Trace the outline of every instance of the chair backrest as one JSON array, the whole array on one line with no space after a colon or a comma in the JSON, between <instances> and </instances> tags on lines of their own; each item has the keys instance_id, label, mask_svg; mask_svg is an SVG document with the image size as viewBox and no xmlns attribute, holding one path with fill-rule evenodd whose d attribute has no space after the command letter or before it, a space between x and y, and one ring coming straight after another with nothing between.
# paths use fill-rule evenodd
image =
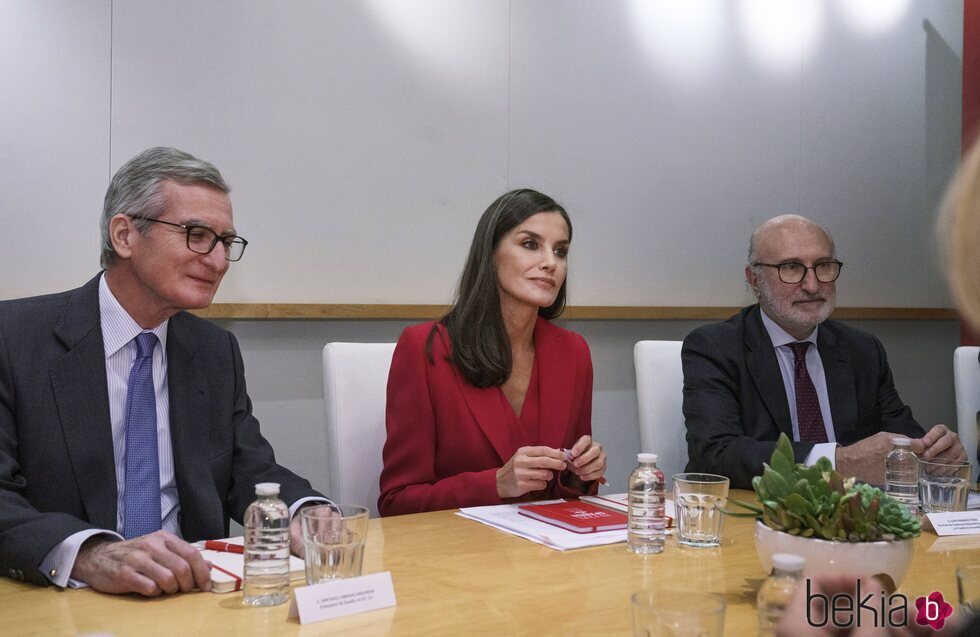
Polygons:
<instances>
[{"instance_id":1,"label":"chair backrest","mask_svg":"<svg viewBox=\"0 0 980 637\"><path fill-rule=\"evenodd\" d=\"M323 382L326 413L328 471L331 491L327 494L334 502L366 506L374 517L378 517L379 480L382 467L382 450L386 437L385 416L387 380L395 343L328 343L323 350Z\"/></svg>"},{"instance_id":2,"label":"chair backrest","mask_svg":"<svg viewBox=\"0 0 980 637\"><path fill-rule=\"evenodd\" d=\"M977 457L978 451L978 422L977 417L980 410L980 363L978 359L980 347L972 346L957 347L954 353L954 383L957 412L957 428L958 434L972 465L972 481L977 482L980 478L980 468Z\"/></svg>"},{"instance_id":3,"label":"chair backrest","mask_svg":"<svg viewBox=\"0 0 980 637\"><path fill-rule=\"evenodd\" d=\"M667 489L671 488L673 475L684 471L688 457L685 422L682 410L683 390L683 376L681 360L681 341L639 341L634 347L634 359L639 417L640 451L658 453L658 466L664 473L667 480Z\"/></svg>"}]
</instances>

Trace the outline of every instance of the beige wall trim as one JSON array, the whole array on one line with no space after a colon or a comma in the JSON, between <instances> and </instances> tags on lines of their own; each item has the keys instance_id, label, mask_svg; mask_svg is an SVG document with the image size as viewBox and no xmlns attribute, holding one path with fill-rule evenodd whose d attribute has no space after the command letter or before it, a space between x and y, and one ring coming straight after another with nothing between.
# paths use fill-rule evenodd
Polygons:
<instances>
[{"instance_id":1,"label":"beige wall trim","mask_svg":"<svg viewBox=\"0 0 980 637\"><path fill-rule=\"evenodd\" d=\"M379 320L405 319L422 320L439 318L449 307L442 305L335 304L237 303L219 303L193 313L211 319L262 320L274 319L301 320L352 320L356 319ZM585 320L720 320L728 318L739 311L739 307L593 306L568 307L561 318ZM846 307L835 310L834 318L858 320L955 320L959 317L955 310L944 308L904 308L890 307L878 308Z\"/></svg>"}]
</instances>

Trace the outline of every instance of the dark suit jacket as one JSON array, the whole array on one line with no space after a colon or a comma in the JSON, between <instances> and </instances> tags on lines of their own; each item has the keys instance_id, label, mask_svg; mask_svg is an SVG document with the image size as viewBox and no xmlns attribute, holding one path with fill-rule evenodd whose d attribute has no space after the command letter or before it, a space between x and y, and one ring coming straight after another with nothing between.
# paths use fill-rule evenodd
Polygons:
<instances>
[{"instance_id":1,"label":"dark suit jacket","mask_svg":"<svg viewBox=\"0 0 980 637\"><path fill-rule=\"evenodd\" d=\"M768 462L781 431L793 439L789 405L773 345L762 322L758 305L752 305L727 321L701 327L690 333L682 345L684 380L683 410L686 422L689 457L687 470L728 475L734 488L751 488L751 478L761 473L763 462ZM819 326L817 344L826 378L835 435L838 443L847 445L881 431L888 431L919 438L925 434L897 393L883 347L876 337L833 320L828 320ZM811 443L793 442L796 460L802 463L812 448Z\"/></svg>"},{"instance_id":2,"label":"dark suit jacket","mask_svg":"<svg viewBox=\"0 0 980 637\"><path fill-rule=\"evenodd\" d=\"M479 389L469 383L449 360L448 334L441 325L432 346L433 363L425 355L425 342L433 323L408 327L400 337L394 353L388 380L386 417L387 437L383 453L384 466L380 480L379 512L385 515L503 503L496 492L496 471L506 463L522 445L544 445L555 448L570 448L582 435L591 434L592 370L589 348L581 336L538 318L534 334L535 353L539 387L540 423L538 440L531 440L516 423L515 415L497 387ZM568 490L553 480L548 489L521 499L582 496L582 492Z\"/></svg>"},{"instance_id":3,"label":"dark suit jacket","mask_svg":"<svg viewBox=\"0 0 980 637\"><path fill-rule=\"evenodd\" d=\"M0 303L0 573L46 585L39 566L46 554L69 535L87 528L116 530L117 491L98 296L99 276L78 289L63 293ZM183 311L170 319L167 343L170 426L183 537L189 541L227 536L230 516L241 522L246 506L254 499L254 483L279 482L286 503L317 494L308 482L275 463L273 450L262 436L246 390L240 351L233 334Z\"/></svg>"}]
</instances>

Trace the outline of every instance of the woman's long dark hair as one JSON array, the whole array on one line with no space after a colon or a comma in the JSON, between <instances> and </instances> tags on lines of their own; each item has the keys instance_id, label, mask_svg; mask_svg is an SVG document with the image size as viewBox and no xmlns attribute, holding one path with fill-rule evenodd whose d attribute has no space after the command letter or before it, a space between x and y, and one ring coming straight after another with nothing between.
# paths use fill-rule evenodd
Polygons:
<instances>
[{"instance_id":1,"label":"woman's long dark hair","mask_svg":"<svg viewBox=\"0 0 980 637\"><path fill-rule=\"evenodd\" d=\"M504 324L500 304L494 252L505 234L539 212L558 212L566 222L570 242L572 235L572 225L565 209L550 197L531 189L517 189L504 194L490 205L479 220L459 283L454 305L439 321L448 331L451 344L450 359L470 383L479 388L502 385L511 374L512 360L511 346ZM567 275L553 304L539 309L538 314L548 320L558 317L565 308ZM432 363L432 341L436 334L435 325L427 338L426 352Z\"/></svg>"}]
</instances>

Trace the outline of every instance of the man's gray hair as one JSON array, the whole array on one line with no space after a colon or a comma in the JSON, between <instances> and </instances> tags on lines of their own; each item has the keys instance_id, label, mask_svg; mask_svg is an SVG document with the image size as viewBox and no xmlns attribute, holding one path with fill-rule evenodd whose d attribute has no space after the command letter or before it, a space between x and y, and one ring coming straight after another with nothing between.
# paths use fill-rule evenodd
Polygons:
<instances>
[{"instance_id":1,"label":"man's gray hair","mask_svg":"<svg viewBox=\"0 0 980 637\"><path fill-rule=\"evenodd\" d=\"M186 152L171 147L153 147L137 155L121 167L113 177L106 193L101 221L101 266L106 268L113 264L117 257L109 237L109 225L112 218L119 214L145 218L135 220L134 226L143 235L152 224L144 219L156 219L164 213L167 204L166 197L161 189L161 184L168 180L184 185L203 184L211 186L225 193L231 191L217 168L211 163L198 159Z\"/></svg>"}]
</instances>

